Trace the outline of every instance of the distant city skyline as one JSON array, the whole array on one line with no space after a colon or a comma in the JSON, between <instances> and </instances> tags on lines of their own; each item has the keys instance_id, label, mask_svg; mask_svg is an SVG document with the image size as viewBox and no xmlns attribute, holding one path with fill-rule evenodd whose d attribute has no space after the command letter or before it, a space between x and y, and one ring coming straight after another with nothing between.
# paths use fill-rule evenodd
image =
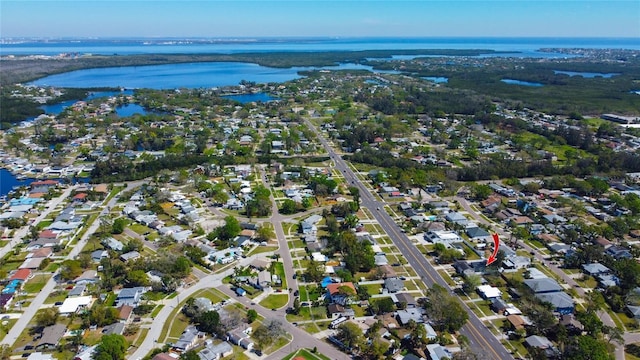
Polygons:
<instances>
[{"instance_id":1,"label":"distant city skyline","mask_svg":"<svg viewBox=\"0 0 640 360\"><path fill-rule=\"evenodd\" d=\"M241 37L512 37L615 37L640 38L640 1L634 0L591 1L587 0L557 1L548 0L530 1L525 0L485 1L447 1L425 0L403 1L384 0L376 1L359 0L329 1L245 1L241 0L181 1L108 1L96 0L86 1L64 0L30 1L0 0L0 34L1 38L30 37L89 37L172 38L205 37L218 38Z\"/></svg>"}]
</instances>

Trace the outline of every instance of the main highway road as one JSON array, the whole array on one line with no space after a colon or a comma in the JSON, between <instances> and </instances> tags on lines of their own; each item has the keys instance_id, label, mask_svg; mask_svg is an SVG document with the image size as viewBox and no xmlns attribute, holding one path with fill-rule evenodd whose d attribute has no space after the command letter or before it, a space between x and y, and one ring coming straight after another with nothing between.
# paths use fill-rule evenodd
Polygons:
<instances>
[{"instance_id":1,"label":"main highway road","mask_svg":"<svg viewBox=\"0 0 640 360\"><path fill-rule=\"evenodd\" d=\"M360 189L361 206L370 210L376 220L392 240L395 245L405 257L409 264L429 287L436 283L447 289L450 289L446 282L405 234L399 231L398 227L384 209L384 203L376 200L343 159L337 154L326 140L309 121L305 121L310 129L316 133L319 140L335 163L335 167L344 175L346 181L356 186ZM467 337L471 350L478 354L482 353L493 359L513 359L513 357L493 334L479 319L463 301L461 303L469 315L469 319L466 325L460 330L461 334Z\"/></svg>"}]
</instances>

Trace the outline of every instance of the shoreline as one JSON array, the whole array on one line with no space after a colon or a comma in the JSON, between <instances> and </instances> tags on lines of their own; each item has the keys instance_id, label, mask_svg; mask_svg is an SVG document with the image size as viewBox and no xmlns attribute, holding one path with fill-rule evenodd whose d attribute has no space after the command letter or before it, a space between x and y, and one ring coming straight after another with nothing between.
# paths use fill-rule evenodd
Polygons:
<instances>
[{"instance_id":1,"label":"shoreline","mask_svg":"<svg viewBox=\"0 0 640 360\"><path fill-rule=\"evenodd\" d=\"M3 55L0 59L0 86L34 81L49 76L78 70L115 67L161 65L172 64L204 62L236 62L247 63L276 68L309 67L335 66L341 63L358 63L368 62L367 58L376 58L391 59L393 55L408 55L472 57L490 54L516 54L521 53L516 51L498 51L483 49L462 50L458 49L434 49L408 50L327 51L307 52L277 52L222 54L218 53L206 54L149 54L127 55L100 55L82 56L77 58L55 57L46 57L42 58L31 55L17 56Z\"/></svg>"}]
</instances>

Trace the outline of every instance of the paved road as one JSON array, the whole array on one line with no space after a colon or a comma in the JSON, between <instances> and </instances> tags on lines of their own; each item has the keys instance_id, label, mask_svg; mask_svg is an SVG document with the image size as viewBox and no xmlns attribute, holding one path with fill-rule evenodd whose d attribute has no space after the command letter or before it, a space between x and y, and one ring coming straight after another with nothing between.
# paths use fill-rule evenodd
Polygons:
<instances>
[{"instance_id":1,"label":"paved road","mask_svg":"<svg viewBox=\"0 0 640 360\"><path fill-rule=\"evenodd\" d=\"M564 282L572 287L581 298L586 298L586 293L582 287L572 278L556 265L547 260L538 250L519 240L518 245L523 247L527 251L531 253L539 261L561 278ZM450 199L457 201L467 213L468 213L477 221L483 224L490 225L503 239L507 239L512 236L494 223L487 220L476 212L464 198L456 196ZM608 313L604 311L599 311L598 314L603 324L612 327L616 327L615 323ZM614 343L616 346L615 354L616 356L616 360L625 360L624 346Z\"/></svg>"},{"instance_id":2,"label":"paved road","mask_svg":"<svg viewBox=\"0 0 640 360\"><path fill-rule=\"evenodd\" d=\"M300 348L312 348L317 347L318 352L328 357L333 360L337 360L350 359L349 355L342 352L333 346L323 341L316 338L312 335L287 322L285 318L286 314L284 310L280 309L275 311L268 310L258 305L252 305L250 299L243 297L236 297L237 300L247 308L255 310L266 319L274 318L281 320L285 331L293 337L291 342L277 351L265 357L265 359L274 360L278 360L282 359L288 354ZM236 296L226 285L218 288L221 291L232 297Z\"/></svg>"},{"instance_id":3,"label":"paved road","mask_svg":"<svg viewBox=\"0 0 640 360\"><path fill-rule=\"evenodd\" d=\"M279 248L275 253L279 254L284 266L285 276L288 288L294 289L298 289L298 285L297 280L293 278L294 272L295 274L290 250L289 250L285 234L282 226L282 222L290 218L279 213L277 204L273 195L273 191L271 191L270 199L272 203L272 215L269 220L272 224L279 244ZM269 188L268 182L263 167L260 171L261 178L265 187ZM286 307L293 307L293 303L295 299L290 293Z\"/></svg>"},{"instance_id":4,"label":"paved road","mask_svg":"<svg viewBox=\"0 0 640 360\"><path fill-rule=\"evenodd\" d=\"M7 335L2 340L0 344L13 345L20 335L28 325L35 314L40 309L51 292L55 289L56 283L55 279L59 271L56 270L45 286L33 300L23 314L12 327ZM73 259L80 253L86 244L90 236L97 230L100 225L99 216L89 227L67 256L66 259ZM106 216L119 198L115 196L106 204L105 208L101 211L100 216ZM124 191L129 190L140 185L142 181L129 183ZM59 203L71 193L65 192L66 196L61 196Z\"/></svg>"},{"instance_id":5,"label":"paved road","mask_svg":"<svg viewBox=\"0 0 640 360\"><path fill-rule=\"evenodd\" d=\"M47 218L50 213L57 208L60 203L69 196L72 191L76 188L76 185L69 185L65 190L60 196L56 198L49 201L46 209L32 222L33 226L37 225L38 223ZM22 241L29 231L29 226L24 226L16 231L11 241L0 250L0 258L2 258L17 245Z\"/></svg>"},{"instance_id":6,"label":"paved road","mask_svg":"<svg viewBox=\"0 0 640 360\"><path fill-rule=\"evenodd\" d=\"M448 284L425 258L404 233L400 232L398 227L384 209L384 203L376 200L343 159L337 154L326 140L309 121L305 120L309 128L317 134L319 140L334 161L336 167L345 177L346 181L355 185L360 189L361 206L369 209L382 228L386 232L414 270L429 287L436 283L448 289ZM468 338L470 347L475 353L484 353L493 359L513 359L513 357L490 331L478 318L465 303L461 302L469 315L469 321L459 332Z\"/></svg>"},{"instance_id":7,"label":"paved road","mask_svg":"<svg viewBox=\"0 0 640 360\"><path fill-rule=\"evenodd\" d=\"M134 359L140 359L148 354L152 349L161 345L157 343L163 329L168 326L167 321L170 317L172 312L182 301L198 291L209 288L216 288L230 297L235 299L249 309L254 309L265 318L277 318L282 320L284 328L287 332L293 336L292 344L296 346L310 348L317 347L324 354L330 356L331 359L348 359L347 355L339 351L326 343L315 338L311 335L286 322L285 318L286 314L283 309L273 311L262 307L257 304L253 304L251 299L244 297L239 297L226 285L222 285L222 279L226 276L233 274L234 269L233 267L221 273L209 275L201 279L195 284L186 288L179 288L179 296L166 300L165 305L155 317L143 342L129 358ZM285 355L289 353L289 345L285 347L267 357L269 359L282 359ZM240 260L238 265L243 266L247 265L256 258L264 254L258 254Z\"/></svg>"}]
</instances>

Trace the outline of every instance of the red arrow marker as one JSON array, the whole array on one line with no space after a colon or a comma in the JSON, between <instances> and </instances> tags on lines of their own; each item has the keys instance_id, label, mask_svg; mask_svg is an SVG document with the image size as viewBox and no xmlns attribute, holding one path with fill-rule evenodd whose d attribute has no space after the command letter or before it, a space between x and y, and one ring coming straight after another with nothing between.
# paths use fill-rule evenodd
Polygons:
<instances>
[{"instance_id":1,"label":"red arrow marker","mask_svg":"<svg viewBox=\"0 0 640 360\"><path fill-rule=\"evenodd\" d=\"M486 264L487 266L491 264L497 260L496 257L498 253L500 241L497 233L496 233L492 235L492 236L494 243L494 247L492 255L488 258Z\"/></svg>"}]
</instances>

